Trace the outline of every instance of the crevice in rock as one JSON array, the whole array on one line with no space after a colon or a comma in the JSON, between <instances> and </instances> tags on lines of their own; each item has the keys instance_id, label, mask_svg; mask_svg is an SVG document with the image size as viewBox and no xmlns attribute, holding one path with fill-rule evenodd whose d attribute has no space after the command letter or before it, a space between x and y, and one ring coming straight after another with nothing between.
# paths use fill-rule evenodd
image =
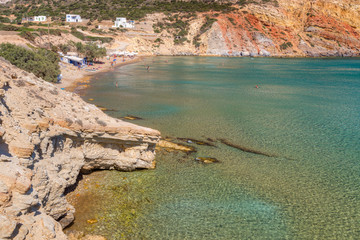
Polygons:
<instances>
[{"instance_id":1,"label":"crevice in rock","mask_svg":"<svg viewBox=\"0 0 360 240\"><path fill-rule=\"evenodd\" d=\"M7 157L12 157L12 156L9 151L8 144L5 143L5 141L4 143L0 137L0 155L5 155Z\"/></svg>"},{"instance_id":2,"label":"crevice in rock","mask_svg":"<svg viewBox=\"0 0 360 240\"><path fill-rule=\"evenodd\" d=\"M2 98L0 98L1 105L2 103L4 107L5 107L9 114L12 112L11 110L7 105L4 99Z\"/></svg>"},{"instance_id":3,"label":"crevice in rock","mask_svg":"<svg viewBox=\"0 0 360 240\"><path fill-rule=\"evenodd\" d=\"M79 183L83 178L84 173L80 172L77 177L75 184L72 185L67 187L68 188L65 188L64 194L65 196L71 192L75 191L75 190L78 186Z\"/></svg>"},{"instance_id":4,"label":"crevice in rock","mask_svg":"<svg viewBox=\"0 0 360 240\"><path fill-rule=\"evenodd\" d=\"M10 237L10 239L14 239L19 233L19 230L23 224L19 223L16 225L16 227L12 233Z\"/></svg>"}]
</instances>

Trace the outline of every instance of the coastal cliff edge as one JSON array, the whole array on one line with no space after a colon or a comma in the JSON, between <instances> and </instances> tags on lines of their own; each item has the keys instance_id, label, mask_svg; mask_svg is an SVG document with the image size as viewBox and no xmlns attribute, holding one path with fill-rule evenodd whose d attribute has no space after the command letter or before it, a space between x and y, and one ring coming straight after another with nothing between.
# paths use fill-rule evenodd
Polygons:
<instances>
[{"instance_id":1,"label":"coastal cliff edge","mask_svg":"<svg viewBox=\"0 0 360 240\"><path fill-rule=\"evenodd\" d=\"M74 207L69 204L65 197L66 189L74 185L80 172L87 172L98 169L113 169L125 171L131 171L137 169L147 169L155 167L155 147L160 138L160 133L156 130L139 126L109 117L94 105L86 103L78 95L63 90L37 77L33 74L20 70L0 57L0 211L0 239L68 239L61 230L74 220Z\"/></svg>"}]
</instances>

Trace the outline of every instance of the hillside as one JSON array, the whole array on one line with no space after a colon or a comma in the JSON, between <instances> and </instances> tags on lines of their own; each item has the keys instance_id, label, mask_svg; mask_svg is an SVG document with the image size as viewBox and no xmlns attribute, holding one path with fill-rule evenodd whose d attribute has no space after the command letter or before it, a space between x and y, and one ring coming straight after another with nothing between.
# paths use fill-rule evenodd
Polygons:
<instances>
[{"instance_id":1,"label":"hillside","mask_svg":"<svg viewBox=\"0 0 360 240\"><path fill-rule=\"evenodd\" d=\"M14 14L19 18L25 15L35 15L44 14L52 17L55 22L64 17L66 13L79 13L82 17L90 19L88 25L87 34L99 34L96 36L111 37L115 40L106 46L114 51L119 50L137 51L145 55L203 55L256 56L360 56L360 2L356 0L251 0L227 1L154 1L145 0L137 1L130 0L80 1L48 1L34 0L37 4L28 4L23 0L8 3L0 9L3 16ZM111 21L120 16L137 20L135 30L111 30L105 30L112 25ZM100 25L103 30L99 31L93 28ZM58 22L59 27L65 23Z\"/></svg>"}]
</instances>

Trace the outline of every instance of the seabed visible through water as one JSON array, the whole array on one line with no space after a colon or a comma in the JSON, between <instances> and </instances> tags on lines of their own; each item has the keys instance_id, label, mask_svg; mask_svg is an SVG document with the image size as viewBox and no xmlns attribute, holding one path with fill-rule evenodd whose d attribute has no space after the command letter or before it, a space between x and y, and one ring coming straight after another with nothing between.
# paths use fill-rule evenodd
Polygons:
<instances>
[{"instance_id":1,"label":"seabed visible through water","mask_svg":"<svg viewBox=\"0 0 360 240\"><path fill-rule=\"evenodd\" d=\"M360 59L298 59L171 57L156 57L106 73L102 73L92 80L84 98L93 99L92 103L112 110L107 113L113 117L136 116L142 118L126 121L160 130L163 137L191 139L205 142L211 139L214 146L200 145L194 141L181 143L195 147L197 151L190 154L164 151L157 153L157 169L131 172L100 171L84 176L77 189L69 195L77 209L75 222L70 229L104 236L108 239L360 239ZM210 157L218 159L220 163L204 164L196 161L196 157ZM145 68L150 64L150 72Z\"/></svg>"}]
</instances>

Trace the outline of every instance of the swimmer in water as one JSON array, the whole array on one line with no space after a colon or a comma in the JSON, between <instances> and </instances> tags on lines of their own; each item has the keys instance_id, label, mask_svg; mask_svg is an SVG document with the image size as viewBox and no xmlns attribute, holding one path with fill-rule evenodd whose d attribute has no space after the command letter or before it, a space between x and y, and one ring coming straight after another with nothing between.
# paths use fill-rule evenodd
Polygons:
<instances>
[{"instance_id":1,"label":"swimmer in water","mask_svg":"<svg viewBox=\"0 0 360 240\"><path fill-rule=\"evenodd\" d=\"M115 86L116 84L116 88L118 88L118 82L116 82Z\"/></svg>"},{"instance_id":2,"label":"swimmer in water","mask_svg":"<svg viewBox=\"0 0 360 240\"><path fill-rule=\"evenodd\" d=\"M148 72L150 67L148 66L147 66L147 70Z\"/></svg>"},{"instance_id":3,"label":"swimmer in water","mask_svg":"<svg viewBox=\"0 0 360 240\"><path fill-rule=\"evenodd\" d=\"M256 86L254 87L258 89L259 88L257 84Z\"/></svg>"}]
</instances>

